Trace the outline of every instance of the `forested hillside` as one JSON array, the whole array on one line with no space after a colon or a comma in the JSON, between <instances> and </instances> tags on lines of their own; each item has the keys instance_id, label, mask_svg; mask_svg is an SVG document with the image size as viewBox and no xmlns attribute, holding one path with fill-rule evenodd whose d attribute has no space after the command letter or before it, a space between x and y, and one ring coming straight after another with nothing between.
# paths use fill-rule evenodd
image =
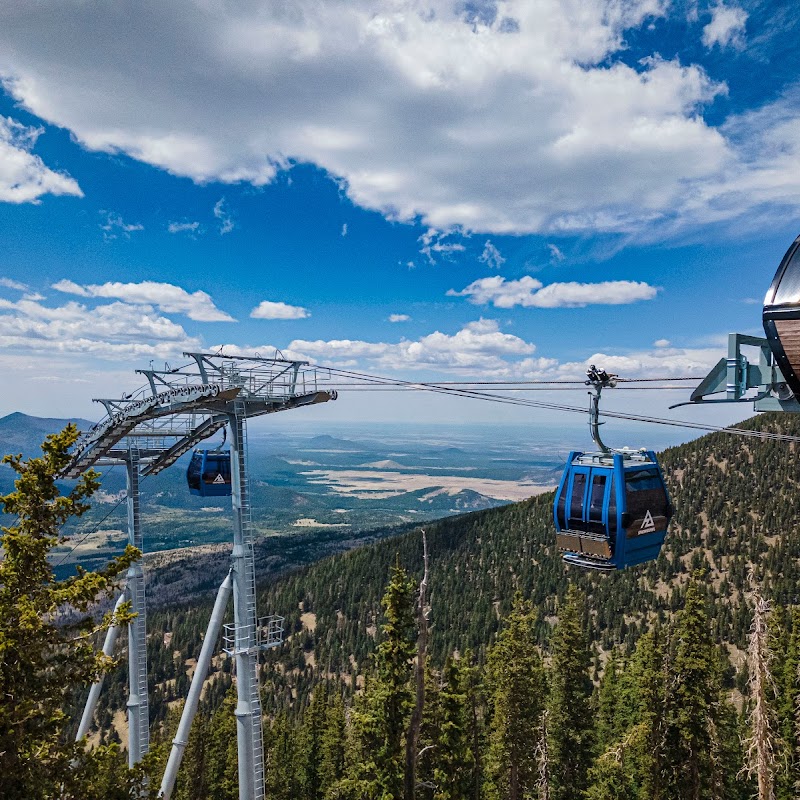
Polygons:
<instances>
[{"instance_id":1,"label":"forested hillside","mask_svg":"<svg viewBox=\"0 0 800 800\"><path fill-rule=\"evenodd\" d=\"M744 797L753 787L733 779L745 762L740 740L748 707L747 635L753 618L748 572L754 567L756 584L774 605L770 620L777 687L773 726L784 737L778 797L794 797L798 766L794 710L799 688L800 624L792 609L800 592L800 491L795 444L714 434L662 453L662 463L677 511L665 547L657 563L611 575L565 569L554 550L550 496L428 524L430 625L425 704L419 742L419 797L533 797L551 787L550 797ZM379 797L376 780L409 780L400 742L383 736L387 698L393 698L404 731L414 702L411 692L416 621L409 615L399 641L382 632L381 600L391 575L396 597L411 615L413 588L422 573L422 535L417 530L302 568L260 589L259 611L287 615L288 642L265 657L262 686L270 755L272 798ZM203 720L198 720L179 797L232 797L235 751L231 702L223 699L231 683L229 660L220 657L204 700ZM176 723L169 706L184 693L210 609L210 603L163 609L149 616L155 718L168 730ZM800 435L800 420L791 415L764 415L743 426ZM512 689L521 704L530 693L530 709L514 730L501 727L514 715L499 714ZM106 729L115 710L123 707L123 675L118 674L99 717ZM356 769L376 748L389 760ZM388 685L398 677L391 660L403 666L406 685ZM508 768L514 773L521 783L510 789ZM527 728L524 746L512 740ZM675 687L691 684L688 698Z\"/></svg>"}]
</instances>

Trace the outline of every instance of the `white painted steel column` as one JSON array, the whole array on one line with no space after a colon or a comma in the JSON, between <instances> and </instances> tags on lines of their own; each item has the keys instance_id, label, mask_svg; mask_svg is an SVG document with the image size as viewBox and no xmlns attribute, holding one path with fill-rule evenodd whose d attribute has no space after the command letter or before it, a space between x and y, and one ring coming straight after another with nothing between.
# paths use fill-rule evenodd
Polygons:
<instances>
[{"instance_id":1,"label":"white painted steel column","mask_svg":"<svg viewBox=\"0 0 800 800\"><path fill-rule=\"evenodd\" d=\"M146 618L144 573L140 561L129 567L126 581L128 598L131 602L131 611L137 615L128 625L129 694L127 703L129 732L129 767L140 761L149 748L149 719L146 638ZM140 477L139 451L131 447L126 465L127 475L128 540L131 545L143 551L140 511L139 481Z\"/></svg>"},{"instance_id":2,"label":"white painted steel column","mask_svg":"<svg viewBox=\"0 0 800 800\"><path fill-rule=\"evenodd\" d=\"M76 736L76 742L82 740L87 733L91 725L104 681L104 674L93 684L90 690ZM102 650L103 654L108 657L112 655L115 643L121 627L113 623L107 631ZM126 598L126 593L124 590L118 598L113 609L115 615Z\"/></svg>"},{"instance_id":3,"label":"white painted steel column","mask_svg":"<svg viewBox=\"0 0 800 800\"><path fill-rule=\"evenodd\" d=\"M203 686L223 621L233 585L232 575L230 571L219 588L199 657L195 669L189 691L161 784L158 796L168 800L172 793L180 764L187 744L191 726L197 710Z\"/></svg>"},{"instance_id":4,"label":"white painted steel column","mask_svg":"<svg viewBox=\"0 0 800 800\"><path fill-rule=\"evenodd\" d=\"M261 800L264 796L264 773L263 738L258 673L258 645L256 631L257 620L255 592L255 574L246 455L245 403L240 401L234 403L235 412L230 419L231 437L232 501L234 532L234 545L232 555L235 637L234 652L236 663L237 701L236 713L240 800Z\"/></svg>"}]
</instances>

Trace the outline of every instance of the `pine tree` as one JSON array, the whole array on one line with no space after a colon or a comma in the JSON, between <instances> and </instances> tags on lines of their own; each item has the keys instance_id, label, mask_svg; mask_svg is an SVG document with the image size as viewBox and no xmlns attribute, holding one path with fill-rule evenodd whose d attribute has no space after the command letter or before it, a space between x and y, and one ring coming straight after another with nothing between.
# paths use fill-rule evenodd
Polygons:
<instances>
[{"instance_id":1,"label":"pine tree","mask_svg":"<svg viewBox=\"0 0 800 800\"><path fill-rule=\"evenodd\" d=\"M778 633L788 638L785 657L782 661L780 671L778 713L783 754L785 758L781 766L777 782L777 796L779 800L794 800L800 787L800 729L797 725L797 712L800 707L800 608L793 608L790 617L790 631L779 631Z\"/></svg>"},{"instance_id":2,"label":"pine tree","mask_svg":"<svg viewBox=\"0 0 800 800\"><path fill-rule=\"evenodd\" d=\"M598 748L602 752L619 740L622 733L622 721L620 717L621 695L621 682L617 650L613 649L606 665L597 695L596 739Z\"/></svg>"},{"instance_id":3,"label":"pine tree","mask_svg":"<svg viewBox=\"0 0 800 800\"><path fill-rule=\"evenodd\" d=\"M641 743L636 756L640 800L660 800L664 797L663 776L665 754L664 743L666 735L664 653L663 631L659 626L655 626L640 639L631 664L631 672L635 710L634 723L641 726Z\"/></svg>"},{"instance_id":4,"label":"pine tree","mask_svg":"<svg viewBox=\"0 0 800 800\"><path fill-rule=\"evenodd\" d=\"M468 796L473 800L481 800L481 796L484 779L483 770L483 753L485 749L484 703L481 688L481 676L479 667L473 663L473 656L472 651L468 650L463 653L460 667L462 676L462 685L465 696L468 729L467 734L471 756L471 789Z\"/></svg>"},{"instance_id":5,"label":"pine tree","mask_svg":"<svg viewBox=\"0 0 800 800\"><path fill-rule=\"evenodd\" d=\"M79 569L77 575L65 580L56 580L46 556L60 540L61 529L71 518L83 515L90 507L88 500L99 486L97 472L86 472L66 495L61 495L55 480L70 461L69 451L79 433L72 423L60 433L46 437L40 457L24 460L18 454L2 458L16 474L14 491L0 498L0 510L17 517L15 524L3 528L0 540L4 556L0 562L0 696L5 699L0 704L0 796L7 800L47 797L88 797L91 784L103 784L102 771L110 769L118 749L86 751L66 737L67 720L64 707L74 686L90 683L109 670L115 663L93 649L93 633L116 621L119 625L130 619L127 606L113 619L108 614L99 626L87 612L99 597L112 590L121 574L140 554L131 546L104 569L93 573ZM74 623L59 613L65 608L84 616ZM117 788L129 784L133 777L121 773Z\"/></svg>"},{"instance_id":6,"label":"pine tree","mask_svg":"<svg viewBox=\"0 0 800 800\"><path fill-rule=\"evenodd\" d=\"M719 728L724 703L718 659L711 639L705 604L696 578L688 585L684 608L677 616L672 637L673 656L667 671L665 755L669 796L676 799L696 800L720 796L720 779L715 774L715 768L719 761L714 755L720 751Z\"/></svg>"},{"instance_id":7,"label":"pine tree","mask_svg":"<svg viewBox=\"0 0 800 800\"><path fill-rule=\"evenodd\" d=\"M344 775L345 759L346 724L345 711L341 693L337 691L327 709L325 720L325 725L320 741L321 757L320 771L321 793L323 798L331 797L334 788Z\"/></svg>"},{"instance_id":8,"label":"pine tree","mask_svg":"<svg viewBox=\"0 0 800 800\"><path fill-rule=\"evenodd\" d=\"M414 668L415 701L411 714L406 739L406 757L404 795L406 800L414 800L417 782L417 765L420 735L425 702L426 672L428 665L428 631L429 609L427 605L427 594L429 577L427 537L424 528L422 532L423 556L423 577L420 583L417 601L417 626L418 630L416 660Z\"/></svg>"},{"instance_id":9,"label":"pine tree","mask_svg":"<svg viewBox=\"0 0 800 800\"><path fill-rule=\"evenodd\" d=\"M578 800L586 787L592 752L592 719L590 703L592 687L588 672L590 661L589 645L584 627L584 598L574 583L568 590L564 606L560 609L558 622L553 635L549 707L550 751L552 794L553 800Z\"/></svg>"},{"instance_id":10,"label":"pine tree","mask_svg":"<svg viewBox=\"0 0 800 800\"><path fill-rule=\"evenodd\" d=\"M404 569L397 563L392 569L390 579L382 603L384 614L382 637L376 652L374 678L365 684L363 700L355 704L353 711L354 739L350 764L352 770L340 783L337 790L342 797L381 800L402 800L405 780L405 737L414 697L411 681L416 632L414 622L414 584Z\"/></svg>"},{"instance_id":11,"label":"pine tree","mask_svg":"<svg viewBox=\"0 0 800 800\"><path fill-rule=\"evenodd\" d=\"M302 773L301 779L302 789L301 797L305 800L321 800L324 789L322 782L322 765L324 754L322 747L322 741L325 731L328 708L327 695L327 685L323 682L319 682L314 689L313 697L305 713L303 723L303 730L299 745Z\"/></svg>"},{"instance_id":12,"label":"pine tree","mask_svg":"<svg viewBox=\"0 0 800 800\"><path fill-rule=\"evenodd\" d=\"M535 614L530 603L518 593L503 629L487 655L486 682L490 710L489 747L486 763L488 781L487 792L490 797L520 800L536 791L538 771L534 741L531 734L538 726L544 705L545 683L544 671L535 636Z\"/></svg>"},{"instance_id":13,"label":"pine tree","mask_svg":"<svg viewBox=\"0 0 800 800\"><path fill-rule=\"evenodd\" d=\"M238 790L237 737L236 722L234 714L237 703L236 687L231 686L222 704L213 715L210 722L210 739L206 759L208 774L207 780L208 796L218 800L238 800Z\"/></svg>"},{"instance_id":14,"label":"pine tree","mask_svg":"<svg viewBox=\"0 0 800 800\"><path fill-rule=\"evenodd\" d=\"M438 737L435 746L435 764L433 779L436 789L434 795L435 800L466 800L470 796L472 759L468 739L466 697L459 663L450 656L446 661L442 674L442 687L439 694L440 720Z\"/></svg>"},{"instance_id":15,"label":"pine tree","mask_svg":"<svg viewBox=\"0 0 800 800\"><path fill-rule=\"evenodd\" d=\"M285 712L280 712L275 718L268 735L269 745L265 773L265 783L266 795L273 800L296 800L301 797L303 775L299 766L299 751L296 733Z\"/></svg>"},{"instance_id":16,"label":"pine tree","mask_svg":"<svg viewBox=\"0 0 800 800\"><path fill-rule=\"evenodd\" d=\"M422 800L433 800L436 787L434 776L438 754L438 744L441 737L442 715L442 707L441 700L442 688L441 684L442 675L431 667L429 659L425 672L425 699L421 723L417 757L415 795Z\"/></svg>"},{"instance_id":17,"label":"pine tree","mask_svg":"<svg viewBox=\"0 0 800 800\"><path fill-rule=\"evenodd\" d=\"M207 760L209 754L210 738L210 718L200 712L195 718L192 725L178 775L173 796L174 800L199 800L211 796L208 785L209 775Z\"/></svg>"}]
</instances>

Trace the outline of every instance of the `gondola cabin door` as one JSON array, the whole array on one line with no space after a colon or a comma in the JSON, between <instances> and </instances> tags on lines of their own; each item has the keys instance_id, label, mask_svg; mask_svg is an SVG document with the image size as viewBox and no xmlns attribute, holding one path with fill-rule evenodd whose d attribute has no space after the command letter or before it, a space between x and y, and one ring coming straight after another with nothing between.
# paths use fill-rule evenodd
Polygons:
<instances>
[{"instance_id":1,"label":"gondola cabin door","mask_svg":"<svg viewBox=\"0 0 800 800\"><path fill-rule=\"evenodd\" d=\"M573 465L565 476L564 487L560 487L557 504L558 547L564 552L582 554L602 562L610 562L612 555L611 545L607 531L609 527L609 509L613 505L611 471L606 467L601 468ZM598 562L596 566L602 568L603 564Z\"/></svg>"}]
</instances>

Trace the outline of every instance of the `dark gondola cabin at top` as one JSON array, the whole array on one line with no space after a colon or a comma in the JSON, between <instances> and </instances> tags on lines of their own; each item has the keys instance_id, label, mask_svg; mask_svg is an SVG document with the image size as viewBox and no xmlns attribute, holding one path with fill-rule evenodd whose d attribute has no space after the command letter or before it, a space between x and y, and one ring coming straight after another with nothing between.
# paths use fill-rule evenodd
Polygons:
<instances>
[{"instance_id":1,"label":"dark gondola cabin at top","mask_svg":"<svg viewBox=\"0 0 800 800\"><path fill-rule=\"evenodd\" d=\"M763 312L763 324L767 339L786 383L796 397L800 398L800 236L798 236L785 254L780 264L765 298Z\"/></svg>"},{"instance_id":2,"label":"dark gondola cabin at top","mask_svg":"<svg viewBox=\"0 0 800 800\"><path fill-rule=\"evenodd\" d=\"M193 454L187 472L187 482L191 494L199 496L231 496L231 465L230 450L196 450Z\"/></svg>"}]
</instances>

